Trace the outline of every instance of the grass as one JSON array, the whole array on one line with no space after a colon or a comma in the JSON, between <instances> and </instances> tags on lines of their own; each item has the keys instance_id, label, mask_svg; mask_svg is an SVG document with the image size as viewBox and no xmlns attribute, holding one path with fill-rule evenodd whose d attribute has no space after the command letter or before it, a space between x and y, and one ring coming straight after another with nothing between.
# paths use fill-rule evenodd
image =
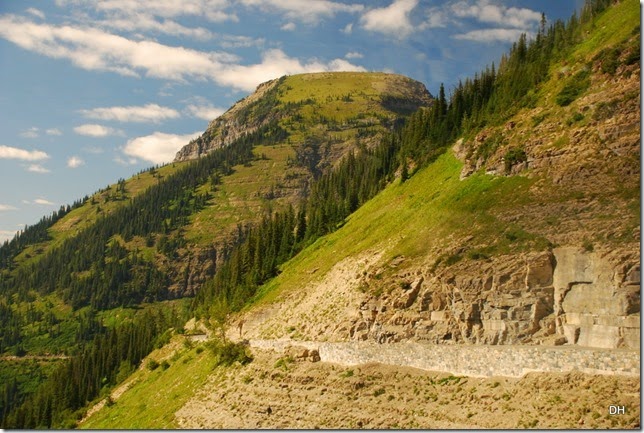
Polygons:
<instances>
[{"instance_id":1,"label":"grass","mask_svg":"<svg viewBox=\"0 0 644 433\"><path fill-rule=\"evenodd\" d=\"M208 350L203 350L198 353L196 349L183 350L177 361L168 364L166 368L156 368L152 371L147 369L138 369L128 380L134 385L110 406L105 407L93 415L79 427L85 429L117 429L178 428L175 422L174 413L184 405L200 385L204 383L208 377L212 373L217 361L215 356ZM163 364L158 362L159 367Z\"/></svg>"},{"instance_id":2,"label":"grass","mask_svg":"<svg viewBox=\"0 0 644 433\"><path fill-rule=\"evenodd\" d=\"M411 259L424 256L428 250L444 248L452 239L464 238L467 234L473 237L468 243L474 249L477 244L494 246L472 252L477 259L487 255L546 248L548 241L530 233L525 227L514 227L519 235L503 236L508 230L508 225L494 215L528 202L530 198L529 187L534 181L523 177L499 177L478 173L462 181L458 179L463 164L450 152L443 155L433 164L423 169L403 184L395 182L349 217L345 225L336 232L319 239L282 267L282 273L259 289L256 302L271 302L286 288L302 287L307 283L321 278L337 263L348 256L355 256L373 249L386 249L384 260L390 260L399 254ZM311 270L318 268L312 275Z\"/></svg>"}]
</instances>

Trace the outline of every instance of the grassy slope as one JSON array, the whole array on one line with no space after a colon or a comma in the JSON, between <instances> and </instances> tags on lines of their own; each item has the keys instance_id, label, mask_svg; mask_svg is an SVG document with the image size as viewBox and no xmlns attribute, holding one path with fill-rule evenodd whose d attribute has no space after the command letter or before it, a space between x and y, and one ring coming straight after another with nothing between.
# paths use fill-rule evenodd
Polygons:
<instances>
[{"instance_id":1,"label":"grassy slope","mask_svg":"<svg viewBox=\"0 0 644 433\"><path fill-rule=\"evenodd\" d=\"M236 228L236 224L256 220L266 211L290 204L296 206L299 200L299 190L307 174L302 168L289 163L289 159L295 160L297 147L307 135L314 134L322 138L334 140L331 152L336 157L357 146L355 138L360 129L366 128L381 134L385 129L377 123L382 117L393 118L395 114L381 106L380 97L383 93L398 95L395 84L407 79L390 74L376 73L368 74L347 72L330 74L324 73L289 76L282 83L278 92L279 110L286 104L308 102L298 107L296 111L279 122L291 134L285 142L270 146L257 146L254 151L257 159L249 164L234 167L235 172L226 178L213 194L208 206L193 216L185 234L187 242L199 245L207 245L224 238ZM320 116L335 122L336 126L321 123ZM272 201L268 199L271 190L276 191L278 197ZM201 191L209 189L209 185L202 185Z\"/></svg>"},{"instance_id":2,"label":"grassy slope","mask_svg":"<svg viewBox=\"0 0 644 433\"><path fill-rule=\"evenodd\" d=\"M450 151L402 185L396 182L353 214L342 229L319 240L283 266L283 272L260 289L257 299L260 303L273 301L282 290L302 288L309 281L323 278L326 272L343 259L370 249L385 249L384 263L401 254L409 258L421 258L429 253L443 263L468 258L506 254L524 250L543 250L551 244L544 234L551 232L559 220L556 210L547 215L543 209L550 204L581 202L584 198L583 191L571 191L564 185L556 185L549 179L527 172L527 176L497 177L478 172L462 181L458 180L462 165ZM569 107L558 107L554 97L564 85L556 73L566 64L588 62L603 48L618 44L627 39L639 25L639 4L633 0L628 0L607 10L595 23L586 39L576 47L566 60L551 67L550 78L538 88L538 108L544 112L542 121L569 130L561 121L578 108L574 103ZM607 190L596 197L602 203L620 204L626 215L620 215L621 221L627 221L622 235L604 239L600 242L624 242L639 224L639 185L622 185L618 179L612 179L614 184L603 186ZM515 115L516 126L508 147L519 144L531 135L530 109L524 109ZM615 219L615 215L596 210L590 217L609 221ZM604 91L601 77L586 93ZM457 255L450 249L455 245L466 248Z\"/></svg>"},{"instance_id":3,"label":"grassy slope","mask_svg":"<svg viewBox=\"0 0 644 433\"><path fill-rule=\"evenodd\" d=\"M157 182L157 178L170 175L178 170L185 163L174 163L156 169L156 175L148 171L134 176L125 181L125 194L117 193L117 184L110 185L102 191L94 193L86 203L70 212L54 224L49 230L51 240L26 247L16 258L16 263L20 265L32 263L37 260L48 251L62 244L65 239L75 236L78 232L94 223L98 217L112 212L146 190L150 186ZM110 196L117 199L106 199ZM96 204L91 204L93 198Z\"/></svg>"},{"instance_id":4,"label":"grassy slope","mask_svg":"<svg viewBox=\"0 0 644 433\"><path fill-rule=\"evenodd\" d=\"M370 249L385 249L384 262L402 254L409 258L422 257L430 250L439 251L448 246L454 240L472 236L468 243L471 247L470 251L479 250L489 254L546 247L547 241L518 227L509 227L495 216L495 212L502 212L504 208L511 208L529 199L528 189L532 181L523 177L499 177L478 173L462 181L458 180L462 164L449 152L402 184L397 181L354 213L342 228L331 234L320 239L285 265L281 274L261 288L258 298L265 302L273 300L278 293L287 288L299 289L310 280L323 277L326 272L343 259ZM310 270L318 268L314 275ZM514 236L503 236L509 232Z\"/></svg>"},{"instance_id":5,"label":"grassy slope","mask_svg":"<svg viewBox=\"0 0 644 433\"><path fill-rule=\"evenodd\" d=\"M130 387L114 405L103 408L79 426L84 429L137 429L156 428L178 428L174 421L174 413L181 408L212 372L217 362L211 351L194 348L183 346L180 342L184 337L177 335L169 345L152 353L147 359L163 360L165 357L170 365L166 370L160 367L151 372L148 368L141 368L131 375L126 382Z\"/></svg>"},{"instance_id":6,"label":"grassy slope","mask_svg":"<svg viewBox=\"0 0 644 433\"><path fill-rule=\"evenodd\" d=\"M523 176L499 177L478 172L462 181L458 179L463 165L450 151L439 158L434 164L421 170L403 184L396 181L353 214L342 228L320 239L283 266L281 274L261 288L256 300L249 308L276 301L281 293L288 290L301 290L309 281L321 279L337 262L370 249L385 249L383 263L402 254L409 259L422 259L429 251L444 262L461 258L449 248L467 238L469 249L459 254L469 259L477 253L495 255L527 250L540 250L548 247L548 240L530 229L531 216L527 215L510 224L502 217L508 212L527 206L537 209L541 204L578 199L577 192L554 187L547 182L548 194L543 195L544 178ZM170 419L179 404L173 400L173 395L181 401L202 381L203 367L208 362L182 364L178 361L166 371L166 380L143 371L135 374L148 376L136 386L136 394L127 392L112 408L103 409L82 427L149 427L172 426ZM610 41L619 42L631 32L638 14L633 14L634 1L627 1L620 7L612 8L596 24ZM563 85L556 77L561 64L552 66L552 78L539 89L539 105L546 113L543 122L566 118L574 107L567 109L554 105L554 97ZM605 40L593 33L571 56L589 59L603 46ZM151 397L155 395L154 411L160 422L145 414L131 419L138 406ZM527 125L531 124L531 111L526 109L516 115ZM639 221L639 205L630 216ZM179 379L179 374L195 378L191 380ZM164 389L161 384L171 384L171 390ZM164 406L168 409L160 412L158 406ZM616 25L617 31L610 30Z\"/></svg>"}]
</instances>

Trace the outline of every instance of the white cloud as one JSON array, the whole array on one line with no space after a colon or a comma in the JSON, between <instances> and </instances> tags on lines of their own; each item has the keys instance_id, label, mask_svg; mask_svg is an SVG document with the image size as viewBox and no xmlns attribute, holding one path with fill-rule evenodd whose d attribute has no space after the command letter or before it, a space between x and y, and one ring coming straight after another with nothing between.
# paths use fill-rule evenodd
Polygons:
<instances>
[{"instance_id":1,"label":"white cloud","mask_svg":"<svg viewBox=\"0 0 644 433\"><path fill-rule=\"evenodd\" d=\"M452 36L456 39L490 43L495 42L512 42L517 40L524 31L520 29L514 29L497 28L493 29L487 29L475 30L465 33Z\"/></svg>"},{"instance_id":2,"label":"white cloud","mask_svg":"<svg viewBox=\"0 0 644 433\"><path fill-rule=\"evenodd\" d=\"M4 204L0 204L0 211L10 211L17 210L19 209L14 206Z\"/></svg>"},{"instance_id":3,"label":"white cloud","mask_svg":"<svg viewBox=\"0 0 644 433\"><path fill-rule=\"evenodd\" d=\"M448 12L443 8L437 7L433 7L426 10L425 14L427 18L425 22L420 25L421 29L432 28L445 28L450 21Z\"/></svg>"},{"instance_id":4,"label":"white cloud","mask_svg":"<svg viewBox=\"0 0 644 433\"><path fill-rule=\"evenodd\" d=\"M22 149L1 145L0 146L0 159L16 159L28 161L38 161L50 158L48 154L42 151L35 150L29 151Z\"/></svg>"},{"instance_id":5,"label":"white cloud","mask_svg":"<svg viewBox=\"0 0 644 433\"><path fill-rule=\"evenodd\" d=\"M6 241L13 239L17 232L16 230L0 230L0 243L4 243Z\"/></svg>"},{"instance_id":6,"label":"white cloud","mask_svg":"<svg viewBox=\"0 0 644 433\"><path fill-rule=\"evenodd\" d=\"M169 46L150 41L135 41L92 28L82 28L39 24L11 15L0 16L0 36L25 49L55 58L69 59L77 66L83 69L109 71L128 76L138 76L142 72L148 77L179 81L185 81L190 78L198 80L208 79L220 85L251 92L259 83L287 74L343 70L364 71L362 67L351 64L341 59L334 59L327 63L317 60L312 60L304 64L298 59L288 57L283 51L276 49L267 50L263 54L261 64L241 65L237 56L223 52L204 52L186 48Z\"/></svg>"},{"instance_id":7,"label":"white cloud","mask_svg":"<svg viewBox=\"0 0 644 433\"><path fill-rule=\"evenodd\" d=\"M40 173L48 173L51 171L48 169L39 164L32 164L28 166L27 171L31 172Z\"/></svg>"},{"instance_id":8,"label":"white cloud","mask_svg":"<svg viewBox=\"0 0 644 433\"><path fill-rule=\"evenodd\" d=\"M35 127L32 127L27 130L20 133L19 135L24 138L37 138L39 135L38 130L39 132L39 128Z\"/></svg>"},{"instance_id":9,"label":"white cloud","mask_svg":"<svg viewBox=\"0 0 644 433\"><path fill-rule=\"evenodd\" d=\"M457 16L463 18L473 18L481 22L490 23L505 27L510 27L523 29L527 29L539 22L541 18L541 13L530 9L525 8L507 7L503 5L498 5L489 0L478 0L472 4L467 1L463 0L451 5L451 11Z\"/></svg>"},{"instance_id":10,"label":"white cloud","mask_svg":"<svg viewBox=\"0 0 644 433\"><path fill-rule=\"evenodd\" d=\"M98 124L85 124L73 128L77 134L82 135L94 137L104 137L112 135L123 135L123 132L110 127L106 127Z\"/></svg>"},{"instance_id":11,"label":"white cloud","mask_svg":"<svg viewBox=\"0 0 644 433\"><path fill-rule=\"evenodd\" d=\"M129 158L127 161L119 156L116 156L113 160L119 164L125 166L138 164L138 160L135 158Z\"/></svg>"},{"instance_id":12,"label":"white cloud","mask_svg":"<svg viewBox=\"0 0 644 433\"><path fill-rule=\"evenodd\" d=\"M212 106L213 105L197 105L191 104L186 107L185 111L190 115L204 120L210 121L218 117L226 111L226 109Z\"/></svg>"},{"instance_id":13,"label":"white cloud","mask_svg":"<svg viewBox=\"0 0 644 433\"><path fill-rule=\"evenodd\" d=\"M143 15L134 17L115 17L96 23L101 27L124 31L148 31L162 33L177 36L191 37L200 40L210 40L214 34L207 29L200 27L192 28L186 27L172 20L164 19L163 21L159 21L150 16Z\"/></svg>"},{"instance_id":14,"label":"white cloud","mask_svg":"<svg viewBox=\"0 0 644 433\"><path fill-rule=\"evenodd\" d=\"M418 0L396 0L388 7L371 9L362 16L360 21L363 27L367 30L378 32L403 38L412 33L414 28L410 20L410 13L418 5Z\"/></svg>"},{"instance_id":15,"label":"white cloud","mask_svg":"<svg viewBox=\"0 0 644 433\"><path fill-rule=\"evenodd\" d=\"M80 158L76 156L73 156L67 159L67 167L72 168L76 168L80 166L84 165L84 161Z\"/></svg>"},{"instance_id":16,"label":"white cloud","mask_svg":"<svg viewBox=\"0 0 644 433\"><path fill-rule=\"evenodd\" d=\"M33 203L36 204L41 205L52 206L56 204L44 198L43 198L36 198Z\"/></svg>"},{"instance_id":17,"label":"white cloud","mask_svg":"<svg viewBox=\"0 0 644 433\"><path fill-rule=\"evenodd\" d=\"M353 23L349 23L340 31L346 34L351 34L353 30Z\"/></svg>"},{"instance_id":18,"label":"white cloud","mask_svg":"<svg viewBox=\"0 0 644 433\"><path fill-rule=\"evenodd\" d=\"M294 31L296 28L296 24L292 22L291 22L284 24L280 29L284 31Z\"/></svg>"},{"instance_id":19,"label":"white cloud","mask_svg":"<svg viewBox=\"0 0 644 433\"><path fill-rule=\"evenodd\" d=\"M46 134L49 135L54 136L58 136L62 135L62 131L61 131L57 128L50 128L45 131Z\"/></svg>"},{"instance_id":20,"label":"white cloud","mask_svg":"<svg viewBox=\"0 0 644 433\"><path fill-rule=\"evenodd\" d=\"M139 123L149 122L158 123L164 120L173 119L180 117L179 112L171 108L160 106L156 104L148 104L144 106L124 106L104 107L85 110L80 110L81 114L87 118L103 120L114 120L122 122L141 122Z\"/></svg>"},{"instance_id":21,"label":"white cloud","mask_svg":"<svg viewBox=\"0 0 644 433\"><path fill-rule=\"evenodd\" d=\"M359 59L364 57L364 55L358 52L354 52L348 52L345 56L345 58L350 59Z\"/></svg>"},{"instance_id":22,"label":"white cloud","mask_svg":"<svg viewBox=\"0 0 644 433\"><path fill-rule=\"evenodd\" d=\"M191 37L202 40L210 39L214 36L209 30L202 27L185 27L173 19L185 16L199 17L218 23L227 21L238 22L238 17L233 13L227 12L231 5L229 0L136 0L58 0L59 5L71 4L77 10L82 8L89 9L101 15L103 19L90 20L86 15L82 17L82 21L95 27L108 28L130 32L149 31L183 37Z\"/></svg>"},{"instance_id":23,"label":"white cloud","mask_svg":"<svg viewBox=\"0 0 644 433\"><path fill-rule=\"evenodd\" d=\"M363 67L355 65L343 59L335 59L327 63L322 62L314 59L304 64L297 59L289 57L282 51L278 49L272 49L264 52L261 63L247 66L243 65L230 65L217 76L217 82L220 84L249 91L253 90L260 83L285 75L315 72L346 71L367 71Z\"/></svg>"},{"instance_id":24,"label":"white cloud","mask_svg":"<svg viewBox=\"0 0 644 433\"><path fill-rule=\"evenodd\" d=\"M30 7L24 11L36 17L41 19L45 19L45 14L41 11L38 9Z\"/></svg>"},{"instance_id":25,"label":"white cloud","mask_svg":"<svg viewBox=\"0 0 644 433\"><path fill-rule=\"evenodd\" d=\"M227 49L234 48L263 47L266 41L264 38L252 38L247 36L235 35L231 35L221 34L217 36L217 41L219 45Z\"/></svg>"},{"instance_id":26,"label":"white cloud","mask_svg":"<svg viewBox=\"0 0 644 433\"><path fill-rule=\"evenodd\" d=\"M129 140L124 147L123 152L129 156L142 159L157 164L167 163L172 161L176 155L177 151L194 139L201 135L201 131L190 134L182 135L168 134L160 132L154 132L153 134Z\"/></svg>"},{"instance_id":27,"label":"white cloud","mask_svg":"<svg viewBox=\"0 0 644 433\"><path fill-rule=\"evenodd\" d=\"M308 24L314 24L324 18L332 18L338 13L354 13L361 12L365 7L360 4L347 4L325 0L240 0L241 3L250 8L254 8L259 7L268 12L281 11L288 20L297 20L302 21Z\"/></svg>"}]
</instances>

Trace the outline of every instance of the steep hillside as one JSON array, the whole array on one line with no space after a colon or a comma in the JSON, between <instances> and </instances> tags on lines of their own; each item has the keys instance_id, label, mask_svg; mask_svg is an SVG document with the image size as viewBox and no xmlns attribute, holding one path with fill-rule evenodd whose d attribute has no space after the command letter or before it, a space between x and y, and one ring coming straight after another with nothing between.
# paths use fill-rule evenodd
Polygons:
<instances>
[{"instance_id":1,"label":"steep hillside","mask_svg":"<svg viewBox=\"0 0 644 433\"><path fill-rule=\"evenodd\" d=\"M57 404L54 395L68 385L62 372L12 415L11 422L26 427L74 424L73 417L83 418L81 428L393 427L494 428L537 427L639 427L639 383L633 375L639 358L640 320L640 30L638 2L630 0L614 3L590 1L579 19L555 23L529 42L523 35L500 64L459 85L448 100L442 86L431 106L423 86L402 77L383 74L316 74L281 78L260 86L256 94L239 102L177 155L176 171L141 193L130 208L112 210L113 225L99 219L101 260L84 270L69 273L54 265L48 280L34 271L32 280L72 281L69 288L44 293L53 300L67 295L76 308L113 307L134 299L157 300L173 294L197 292L191 306L155 319L144 331L116 328L72 361L88 371L90 385L75 387L73 401L54 421L40 414ZM413 360L425 353L445 353L453 348L452 366L442 358L444 373L413 370L410 366L434 370ZM111 292L100 286L84 299L81 282L111 283L117 274L128 280ZM22 290L7 312L30 311L29 295L41 302L42 293ZM458 377L462 365L476 362L484 378ZM509 379L497 362L502 358L527 377ZM143 360L141 350L131 357L133 340L158 349ZM605 411L609 405L624 405L628 416L614 417ZM492 345L505 356L480 355ZM116 323L115 314L132 314L118 310L102 313ZM527 352L544 364L524 363ZM182 328L176 324L189 315L194 318ZM16 282L28 279L17 267ZM401 127L396 116L411 114ZM82 384L72 368L69 379ZM375 360L390 365L360 365ZM118 273L131 264L134 273ZM105 372L91 366L110 364ZM151 211L157 201L162 214Z\"/></svg>"},{"instance_id":2,"label":"steep hillside","mask_svg":"<svg viewBox=\"0 0 644 433\"><path fill-rule=\"evenodd\" d=\"M442 344L577 344L582 346L639 348L640 278L640 184L640 140L639 25L636 2L625 2L609 10L597 21L596 28L614 27L620 30L611 36L612 45L602 44L594 34L575 47L564 59L551 65L550 79L533 90L532 102L498 125L491 125L459 139L448 153L401 184L394 184L351 216L341 229L315 243L282 268L282 273L262 289L262 300L244 316L244 338L292 338L298 340L375 340L381 342L413 340ZM579 84L578 72L583 70L585 82L572 101L561 102L568 86ZM607 70L606 56L615 51L614 67Z\"/></svg>"},{"instance_id":3,"label":"steep hillside","mask_svg":"<svg viewBox=\"0 0 644 433\"><path fill-rule=\"evenodd\" d=\"M154 167L95 193L47 218L0 249L0 354L50 356L63 367L69 355L81 353L87 345L105 344L99 337L109 328L104 324L122 313L134 315L142 305L193 295L227 258L231 249L245 237L249 228L276 211L299 206L308 194L312 182L327 172L345 155L360 149L371 149L413 110L431 103L431 97L423 85L405 77L379 73L327 73L282 78L260 86L257 92L235 106L220 120L236 125L233 132L228 126L210 127L198 141L222 133L228 138L194 161L179 161L160 167ZM44 375L28 386L9 382L0 403L0 417L17 405L45 379ZM163 309L176 318L186 314L185 303L163 303ZM94 372L114 382L117 371ZM151 338L161 338L164 330L155 328ZM23 422L37 422L22 412ZM120 354L133 362L139 362L127 354Z\"/></svg>"}]
</instances>

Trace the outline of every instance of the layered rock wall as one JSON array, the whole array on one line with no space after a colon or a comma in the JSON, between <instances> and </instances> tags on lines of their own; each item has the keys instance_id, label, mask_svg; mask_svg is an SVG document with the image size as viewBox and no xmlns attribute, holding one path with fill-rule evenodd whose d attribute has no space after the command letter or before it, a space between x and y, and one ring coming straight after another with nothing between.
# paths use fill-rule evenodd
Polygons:
<instances>
[{"instance_id":1,"label":"layered rock wall","mask_svg":"<svg viewBox=\"0 0 644 433\"><path fill-rule=\"evenodd\" d=\"M587 251L572 247L561 247L549 252L500 257L488 263L470 262L455 266L438 275L420 271L414 275L397 275L393 278L403 282L380 298L373 296L362 302L357 313L347 326L349 339L356 340L375 341L380 343L413 340L442 344L462 343L495 345L502 344L534 344L551 345L574 344L579 346L605 348L639 348L640 328L640 267L636 257L627 258Z\"/></svg>"}]
</instances>

